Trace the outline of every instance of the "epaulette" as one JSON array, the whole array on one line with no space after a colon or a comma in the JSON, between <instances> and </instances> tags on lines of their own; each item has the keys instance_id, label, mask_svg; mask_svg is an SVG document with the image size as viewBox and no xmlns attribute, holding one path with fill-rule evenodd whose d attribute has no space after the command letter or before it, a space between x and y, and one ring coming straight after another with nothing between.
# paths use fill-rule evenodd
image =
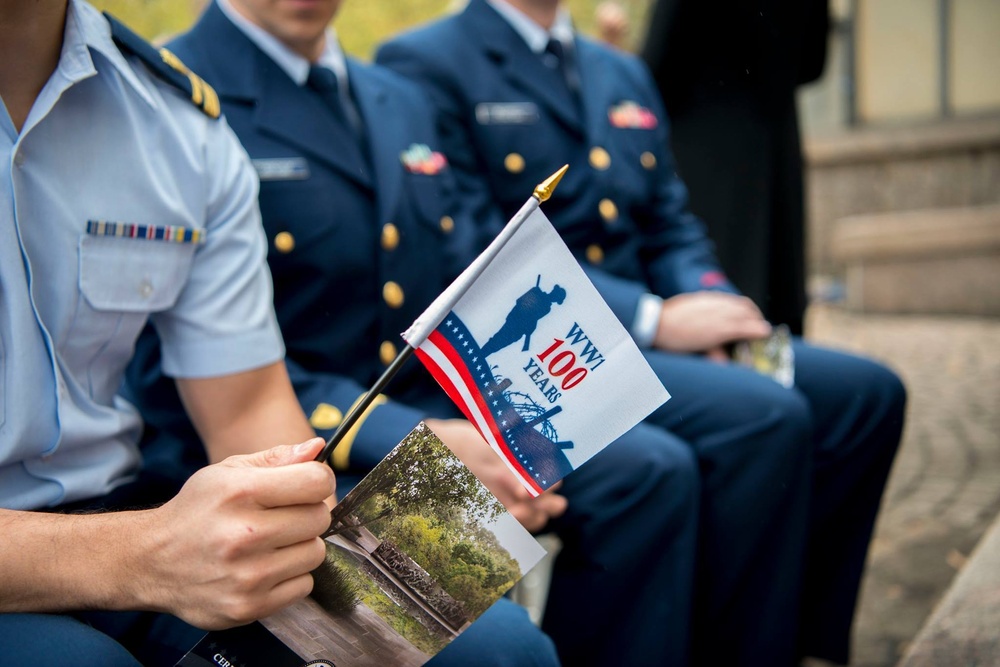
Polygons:
<instances>
[{"instance_id":1,"label":"epaulette","mask_svg":"<svg viewBox=\"0 0 1000 667\"><path fill-rule=\"evenodd\" d=\"M211 118L216 119L220 117L221 108L218 96L212 87L186 67L180 59L167 49L163 48L158 49L130 29L105 11L104 15L110 23L112 36L115 43L123 53L136 56L154 73L162 79L184 92L196 106Z\"/></svg>"}]
</instances>

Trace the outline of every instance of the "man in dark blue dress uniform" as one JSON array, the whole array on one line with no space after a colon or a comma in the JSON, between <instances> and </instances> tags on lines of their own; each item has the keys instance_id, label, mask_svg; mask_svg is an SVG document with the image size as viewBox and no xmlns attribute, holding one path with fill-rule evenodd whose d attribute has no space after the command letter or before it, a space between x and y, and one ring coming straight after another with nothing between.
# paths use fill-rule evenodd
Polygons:
<instances>
[{"instance_id":1,"label":"man in dark blue dress uniform","mask_svg":"<svg viewBox=\"0 0 1000 667\"><path fill-rule=\"evenodd\" d=\"M517 207L528 185L568 162L569 171L545 209L547 214L622 322L631 332L673 397L646 421L687 441L701 468L700 544L693 643L694 660L703 665L791 665L803 654L846 662L850 626L867 548L881 496L901 432L905 393L897 377L876 363L793 341L796 383L792 389L727 361L726 347L737 340L767 337L771 329L754 304L738 294L723 274L701 223L688 210L685 186L676 175L668 144L667 120L650 75L638 58L577 36L559 0L471 0L464 11L398 37L381 47L376 60L422 84L436 106L444 151L455 172L463 200L472 205L485 242ZM558 642L579 630L554 621L543 626ZM788 483L782 461L802 474ZM579 654L562 654L573 663Z\"/></svg>"},{"instance_id":2,"label":"man in dark blue dress uniform","mask_svg":"<svg viewBox=\"0 0 1000 667\"><path fill-rule=\"evenodd\" d=\"M211 4L193 29L169 46L217 89L224 114L250 154L261 180L259 197L275 290L275 308L287 348L287 363L299 398L317 431L327 436L396 356L403 332L467 262L474 228L454 198L453 175L440 151L430 106L419 88L391 71L345 58L328 24L340 1L330 0L299 8L253 0L231 0ZM641 424L572 474L558 491L531 498L420 365L406 366L333 454L341 492L375 465L421 418L426 421L528 528L555 531L564 545L555 565L545 622L580 629L576 635L560 637L562 655L584 647L591 657L573 664L681 665L685 660L697 547L698 475L691 451L676 438L658 428ZM432 661L436 665L547 665L558 661L550 640L512 603L503 599ZM185 453L199 449L158 375L155 338L141 340L130 377L135 399L150 425L149 465L165 467L177 456L176 440L188 440Z\"/></svg>"}]
</instances>

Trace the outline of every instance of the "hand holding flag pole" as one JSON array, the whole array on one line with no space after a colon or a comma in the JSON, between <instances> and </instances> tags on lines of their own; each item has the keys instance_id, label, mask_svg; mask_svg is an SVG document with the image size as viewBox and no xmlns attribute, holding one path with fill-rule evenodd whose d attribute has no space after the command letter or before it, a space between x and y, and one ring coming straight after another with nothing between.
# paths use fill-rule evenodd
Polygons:
<instances>
[{"instance_id":1,"label":"hand holding flag pole","mask_svg":"<svg viewBox=\"0 0 1000 667\"><path fill-rule=\"evenodd\" d=\"M368 409L411 355L441 322L524 222L542 203L548 200L568 169L568 164L564 166L537 186L531 196L522 207L511 219L492 243L462 273L413 324L407 334L407 344L363 397L349 412L317 457L316 461L329 461L335 448Z\"/></svg>"}]
</instances>

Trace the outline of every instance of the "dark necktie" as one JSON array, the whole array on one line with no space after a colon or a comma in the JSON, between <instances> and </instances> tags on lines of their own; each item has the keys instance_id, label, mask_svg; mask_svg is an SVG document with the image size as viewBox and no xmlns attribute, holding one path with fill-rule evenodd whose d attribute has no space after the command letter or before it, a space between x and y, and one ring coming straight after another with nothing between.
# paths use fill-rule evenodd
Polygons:
<instances>
[{"instance_id":1,"label":"dark necktie","mask_svg":"<svg viewBox=\"0 0 1000 667\"><path fill-rule=\"evenodd\" d=\"M363 173L369 173L371 162L369 158L367 142L364 132L363 122L355 109L346 105L341 93L337 75L330 68L314 65L310 67L305 87L315 90L330 110L337 126L349 136L353 145L350 149L343 147L356 163L362 166Z\"/></svg>"},{"instance_id":2,"label":"dark necktie","mask_svg":"<svg viewBox=\"0 0 1000 667\"><path fill-rule=\"evenodd\" d=\"M565 48L562 42L554 38L550 38L545 48L543 60L549 66L559 71L573 97L578 98L580 90L580 76L573 57L573 50Z\"/></svg>"},{"instance_id":3,"label":"dark necktie","mask_svg":"<svg viewBox=\"0 0 1000 667\"><path fill-rule=\"evenodd\" d=\"M353 109L346 109L341 93L337 76L330 68L314 65L310 67L306 83L307 86L317 92L330 109L335 119L347 129L360 137L362 131L360 119L356 117L356 113L352 113Z\"/></svg>"}]
</instances>

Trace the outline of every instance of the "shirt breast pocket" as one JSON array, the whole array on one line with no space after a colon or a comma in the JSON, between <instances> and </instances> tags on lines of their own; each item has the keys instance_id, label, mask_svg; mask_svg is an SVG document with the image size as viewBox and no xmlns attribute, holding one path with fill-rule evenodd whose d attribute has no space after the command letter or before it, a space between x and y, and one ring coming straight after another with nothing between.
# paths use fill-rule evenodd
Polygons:
<instances>
[{"instance_id":1,"label":"shirt breast pocket","mask_svg":"<svg viewBox=\"0 0 1000 667\"><path fill-rule=\"evenodd\" d=\"M87 236L82 238L80 248L80 289L89 304L98 311L143 312L147 313L167 309L175 303L185 283L190 268L194 250L193 244L156 240Z\"/></svg>"},{"instance_id":2,"label":"shirt breast pocket","mask_svg":"<svg viewBox=\"0 0 1000 667\"><path fill-rule=\"evenodd\" d=\"M166 310L175 304L187 281L195 250L195 244L170 241L87 235L81 238L79 250L79 288L81 296L72 327L71 344L88 359L96 360L100 358L111 363L127 363L133 344L150 313Z\"/></svg>"}]
</instances>

